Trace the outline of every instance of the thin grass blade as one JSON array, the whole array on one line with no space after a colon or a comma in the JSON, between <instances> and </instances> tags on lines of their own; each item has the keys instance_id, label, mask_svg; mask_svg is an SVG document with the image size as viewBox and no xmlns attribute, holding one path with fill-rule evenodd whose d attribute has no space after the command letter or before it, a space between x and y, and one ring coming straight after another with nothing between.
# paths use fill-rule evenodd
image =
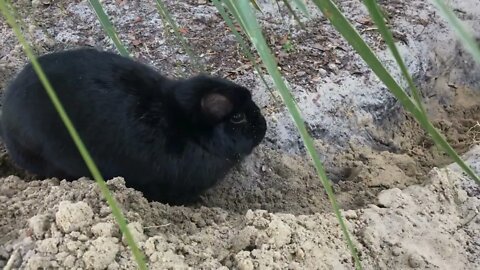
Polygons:
<instances>
[{"instance_id":1,"label":"thin grass blade","mask_svg":"<svg viewBox=\"0 0 480 270\"><path fill-rule=\"evenodd\" d=\"M289 0L283 0L284 4L292 15L293 15L294 19L298 22L302 29L305 29L305 25L302 22L300 18L296 12L293 8L288 1Z\"/></svg>"},{"instance_id":2,"label":"thin grass blade","mask_svg":"<svg viewBox=\"0 0 480 270\"><path fill-rule=\"evenodd\" d=\"M14 16L8 8L4 0L0 0L0 10L13 30L19 41L23 47L26 54L30 60L35 71L63 122L79 151L93 177L96 181L110 208L122 232L126 238L127 242L140 269L147 269L146 265L144 261L144 256L136 244L129 229L128 229L126 221L116 201L110 192L100 172L89 153L75 128L65 110L37 59L16 22Z\"/></svg>"},{"instance_id":3,"label":"thin grass blade","mask_svg":"<svg viewBox=\"0 0 480 270\"><path fill-rule=\"evenodd\" d=\"M463 23L462 23L454 13L452 9L448 7L444 0L432 0L434 5L436 6L442 16L448 23L448 24L458 37L460 41L465 48L472 56L476 62L480 64L480 47L478 42L474 38L470 29Z\"/></svg>"},{"instance_id":4,"label":"thin grass blade","mask_svg":"<svg viewBox=\"0 0 480 270\"><path fill-rule=\"evenodd\" d=\"M217 9L224 20L236 38L241 48L243 53L252 64L259 76L262 81L274 100L277 101L272 89L270 87L264 77L258 65L255 60L255 58L249 49L246 43L238 31L237 31L233 22L229 15L226 13L225 9L220 0L212 0Z\"/></svg>"},{"instance_id":5,"label":"thin grass blade","mask_svg":"<svg viewBox=\"0 0 480 270\"><path fill-rule=\"evenodd\" d=\"M245 27L251 40L258 52L274 81L276 86L280 93L299 131L305 146L314 163L318 176L323 184L335 213L339 221L341 229L346 239L348 245L352 253L355 263L357 269L362 269L360 261L354 244L350 237L349 233L344 220L341 214L331 186L319 157L314 146L313 140L310 136L307 130L300 112L291 95L290 91L286 85L279 71L275 60L260 30L260 26L257 21L247 1L245 0L236 0L231 4L239 15L241 22Z\"/></svg>"},{"instance_id":6,"label":"thin grass blade","mask_svg":"<svg viewBox=\"0 0 480 270\"><path fill-rule=\"evenodd\" d=\"M426 112L422 104L422 99L420 93L415 85L411 76L407 69L405 64L395 44L392 33L388 28L385 22L384 17L376 1L377 0L363 0L373 20L377 26L379 31L393 55L397 63L400 68L403 75L406 79L410 89L411 89L413 97L416 102L418 107L421 109L422 113L426 115Z\"/></svg>"},{"instance_id":7,"label":"thin grass blade","mask_svg":"<svg viewBox=\"0 0 480 270\"><path fill-rule=\"evenodd\" d=\"M250 35L249 34L246 30L245 32L245 27L241 20L241 19L235 8L232 3L232 1L228 0L223 0L223 2L226 6L227 8L233 16L238 23L239 23L242 30L246 35Z\"/></svg>"},{"instance_id":8,"label":"thin grass blade","mask_svg":"<svg viewBox=\"0 0 480 270\"><path fill-rule=\"evenodd\" d=\"M121 55L126 57L130 57L130 55L119 39L117 34L113 25L109 19L102 6L98 0L88 0L95 12L99 21L104 29L104 30L113 42L115 46Z\"/></svg>"},{"instance_id":9,"label":"thin grass blade","mask_svg":"<svg viewBox=\"0 0 480 270\"><path fill-rule=\"evenodd\" d=\"M352 46L378 77L388 88L392 93L400 102L407 111L411 112L414 117L429 134L437 145L442 149L478 184L480 184L480 179L476 174L458 155L441 134L430 122L427 117L417 105L398 84L375 55L372 50L334 4L329 0L312 0L322 12L325 16L347 41Z\"/></svg>"},{"instance_id":10,"label":"thin grass blade","mask_svg":"<svg viewBox=\"0 0 480 270\"><path fill-rule=\"evenodd\" d=\"M255 8L256 9L261 12L262 12L262 11L256 0L250 0L250 1Z\"/></svg>"},{"instance_id":11,"label":"thin grass blade","mask_svg":"<svg viewBox=\"0 0 480 270\"><path fill-rule=\"evenodd\" d=\"M292 1L299 10L302 11L303 14L308 17L310 16L308 9L304 1L302 0L294 0Z\"/></svg>"},{"instance_id":12,"label":"thin grass blade","mask_svg":"<svg viewBox=\"0 0 480 270\"><path fill-rule=\"evenodd\" d=\"M169 23L173 30L175 36L180 43L187 54L193 62L195 69L200 72L205 72L205 70L203 66L200 62L198 58L193 52L193 51L188 44L186 40L180 32L180 30L177 24L176 24L162 0L154 0L156 1L157 11L158 9L160 15Z\"/></svg>"}]
</instances>

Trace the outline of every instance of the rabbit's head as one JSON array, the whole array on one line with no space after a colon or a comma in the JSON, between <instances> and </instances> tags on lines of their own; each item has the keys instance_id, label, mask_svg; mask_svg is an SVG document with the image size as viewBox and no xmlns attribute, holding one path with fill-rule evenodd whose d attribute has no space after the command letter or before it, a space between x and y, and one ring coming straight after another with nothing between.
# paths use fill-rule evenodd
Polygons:
<instances>
[{"instance_id":1,"label":"rabbit's head","mask_svg":"<svg viewBox=\"0 0 480 270\"><path fill-rule=\"evenodd\" d=\"M264 137L266 132L266 121L258 106L253 102L250 91L245 88L230 81L214 77L199 75L187 80L181 81L174 92L175 98L185 115L186 131L195 142L207 151L217 156L237 160L241 159L250 153L261 141Z\"/></svg>"}]
</instances>

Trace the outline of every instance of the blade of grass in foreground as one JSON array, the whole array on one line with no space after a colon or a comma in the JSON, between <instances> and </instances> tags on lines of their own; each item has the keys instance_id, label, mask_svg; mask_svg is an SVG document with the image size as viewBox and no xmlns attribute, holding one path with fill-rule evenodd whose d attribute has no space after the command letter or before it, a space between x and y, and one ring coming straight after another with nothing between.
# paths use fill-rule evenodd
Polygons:
<instances>
[{"instance_id":1,"label":"blade of grass in foreground","mask_svg":"<svg viewBox=\"0 0 480 270\"><path fill-rule=\"evenodd\" d=\"M256 0L250 0L250 1L255 8L256 9L261 12L262 12Z\"/></svg>"},{"instance_id":2,"label":"blade of grass in foreground","mask_svg":"<svg viewBox=\"0 0 480 270\"><path fill-rule=\"evenodd\" d=\"M302 14L303 12L305 16L309 17L310 15L308 11L307 7L303 0L293 0L293 1L297 7L298 8L302 11Z\"/></svg>"},{"instance_id":3,"label":"blade of grass in foreground","mask_svg":"<svg viewBox=\"0 0 480 270\"><path fill-rule=\"evenodd\" d=\"M257 21L251 9L248 1L244 0L233 0L232 4L240 18L240 22L248 32L252 42L256 48L264 63L272 77L299 131L307 151L313 160L318 175L325 189L335 214L339 222L342 231L352 254L357 269L362 269L356 248L351 238L344 220L342 216L332 188L322 164L315 148L313 140L310 136L305 126L304 121L294 101L291 97L290 91L283 80L272 54L260 30L260 26Z\"/></svg>"},{"instance_id":4,"label":"blade of grass in foreground","mask_svg":"<svg viewBox=\"0 0 480 270\"><path fill-rule=\"evenodd\" d=\"M322 12L325 16L347 41L352 46L378 77L388 88L392 93L400 102L406 110L410 112L420 124L430 135L435 143L449 155L473 180L480 184L480 179L476 174L471 167L466 164L459 156L442 135L431 123L427 117L417 105L406 93L399 85L375 55L372 50L365 42L358 33L338 9L334 3L329 0L312 0Z\"/></svg>"},{"instance_id":5,"label":"blade of grass in foreground","mask_svg":"<svg viewBox=\"0 0 480 270\"><path fill-rule=\"evenodd\" d=\"M126 57L130 57L130 56L127 50L123 45L119 39L114 27L110 21L102 6L98 0L88 0L95 12L99 21L104 29L104 30L113 42L115 46L121 55Z\"/></svg>"},{"instance_id":6,"label":"blade of grass in foreground","mask_svg":"<svg viewBox=\"0 0 480 270\"><path fill-rule=\"evenodd\" d=\"M421 109L422 113L426 115L426 112L422 104L421 96L416 86L415 85L411 76L407 69L405 64L399 53L394 41L392 33L389 30L386 24L382 13L380 10L376 0L363 0L366 6L375 23L378 27L378 29L394 57L408 83L409 87L411 90L414 98L417 103L417 106Z\"/></svg>"},{"instance_id":7,"label":"blade of grass in foreground","mask_svg":"<svg viewBox=\"0 0 480 270\"><path fill-rule=\"evenodd\" d=\"M224 8L220 1L221 0L212 0L217 9L224 20L236 38L243 52L243 53L252 64L259 76L262 81L274 100L277 101L272 89L270 88L263 75L258 65L255 61L255 58L247 46L244 40L236 29L231 19L227 13L226 13Z\"/></svg>"},{"instance_id":8,"label":"blade of grass in foreground","mask_svg":"<svg viewBox=\"0 0 480 270\"><path fill-rule=\"evenodd\" d=\"M227 6L227 8L233 16L237 22L239 22L240 27L241 27L245 34L249 35L249 34L246 30L245 32L245 27L241 22L239 15L237 12L237 11L232 4L232 1L226 0L222 2Z\"/></svg>"},{"instance_id":9,"label":"blade of grass in foreground","mask_svg":"<svg viewBox=\"0 0 480 270\"><path fill-rule=\"evenodd\" d=\"M288 1L289 0L283 0L284 4L287 8L289 12L293 15L294 18L299 24L302 29L305 29L305 25L302 22L300 18L296 12L293 8Z\"/></svg>"},{"instance_id":10,"label":"blade of grass in foreground","mask_svg":"<svg viewBox=\"0 0 480 270\"><path fill-rule=\"evenodd\" d=\"M471 55L472 55L476 62L480 64L480 47L473 37L471 33L467 28L455 15L451 8L448 7L444 0L433 0L434 4L440 12L440 13L448 23L460 40L462 44Z\"/></svg>"},{"instance_id":11,"label":"blade of grass in foreground","mask_svg":"<svg viewBox=\"0 0 480 270\"><path fill-rule=\"evenodd\" d=\"M144 260L144 256L136 244L129 229L128 229L126 221L118 205L109 190L105 182L93 160L86 148L68 116L65 111L52 86L46 76L29 45L18 26L13 15L6 5L5 0L0 0L0 9L3 15L12 28L19 41L23 47L25 52L30 60L35 71L46 91L59 115L64 123L68 131L79 151L93 177L96 181L109 205L115 218L131 249L134 257L140 269L147 269Z\"/></svg>"},{"instance_id":12,"label":"blade of grass in foreground","mask_svg":"<svg viewBox=\"0 0 480 270\"><path fill-rule=\"evenodd\" d=\"M204 72L205 70L203 66L201 65L199 60L193 52L189 46L186 40L180 32L179 28L171 16L162 0L155 0L156 2L157 9L162 17L169 23L172 28L174 32L174 34L177 39L181 44L187 54L193 62L194 65L197 70L197 71Z\"/></svg>"}]
</instances>

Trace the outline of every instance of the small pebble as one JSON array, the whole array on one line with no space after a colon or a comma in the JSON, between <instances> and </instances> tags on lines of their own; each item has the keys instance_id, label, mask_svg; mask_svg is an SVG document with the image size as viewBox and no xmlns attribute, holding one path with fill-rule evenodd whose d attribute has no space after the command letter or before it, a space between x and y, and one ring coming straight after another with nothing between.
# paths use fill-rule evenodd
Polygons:
<instances>
[{"instance_id":1,"label":"small pebble","mask_svg":"<svg viewBox=\"0 0 480 270\"><path fill-rule=\"evenodd\" d=\"M93 217L93 212L89 205L85 202L81 202L73 203L69 201L63 201L59 203L58 211L55 216L56 218L56 223L60 228L64 232L70 232L78 230L86 226L91 224Z\"/></svg>"},{"instance_id":2,"label":"small pebble","mask_svg":"<svg viewBox=\"0 0 480 270\"><path fill-rule=\"evenodd\" d=\"M102 223L98 223L92 226L91 231L94 235L99 236L101 236L110 237L115 235L117 231L115 224L107 222L100 222Z\"/></svg>"},{"instance_id":3,"label":"small pebble","mask_svg":"<svg viewBox=\"0 0 480 270\"><path fill-rule=\"evenodd\" d=\"M355 210L346 210L348 211L344 211L344 215L346 219L357 219L358 217L358 216Z\"/></svg>"},{"instance_id":4,"label":"small pebble","mask_svg":"<svg viewBox=\"0 0 480 270\"><path fill-rule=\"evenodd\" d=\"M93 241L92 240L92 244L89 248L83 255L83 260L89 269L104 269L108 267L114 261L117 254L119 250L119 246L116 238L106 237L100 237Z\"/></svg>"},{"instance_id":5,"label":"small pebble","mask_svg":"<svg viewBox=\"0 0 480 270\"><path fill-rule=\"evenodd\" d=\"M418 254L411 254L408 259L408 263L410 267L415 268L423 268L424 262L423 258Z\"/></svg>"},{"instance_id":6,"label":"small pebble","mask_svg":"<svg viewBox=\"0 0 480 270\"><path fill-rule=\"evenodd\" d=\"M32 230L33 234L36 238L40 238L44 235L48 228L50 223L49 224L48 217L45 215L36 215L29 219L29 220L28 224L30 229Z\"/></svg>"}]
</instances>

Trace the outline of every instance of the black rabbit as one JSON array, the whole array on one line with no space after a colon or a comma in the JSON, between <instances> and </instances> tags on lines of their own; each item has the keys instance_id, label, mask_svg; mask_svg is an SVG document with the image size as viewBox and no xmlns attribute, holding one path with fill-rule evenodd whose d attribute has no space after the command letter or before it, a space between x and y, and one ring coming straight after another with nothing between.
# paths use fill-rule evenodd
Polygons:
<instances>
[{"instance_id":1,"label":"black rabbit","mask_svg":"<svg viewBox=\"0 0 480 270\"><path fill-rule=\"evenodd\" d=\"M227 80L201 75L189 79L175 80L164 77L148 66L119 55L87 48L43 55L38 59L64 107L104 177L108 179L123 175L128 186L141 191L147 199L175 204L192 202L200 194L223 178L231 168L249 154L265 138L266 122L247 89ZM29 63L17 76L6 89L0 121L3 139L9 154L17 165L39 176L72 180L91 175L32 67Z\"/></svg>"}]
</instances>

